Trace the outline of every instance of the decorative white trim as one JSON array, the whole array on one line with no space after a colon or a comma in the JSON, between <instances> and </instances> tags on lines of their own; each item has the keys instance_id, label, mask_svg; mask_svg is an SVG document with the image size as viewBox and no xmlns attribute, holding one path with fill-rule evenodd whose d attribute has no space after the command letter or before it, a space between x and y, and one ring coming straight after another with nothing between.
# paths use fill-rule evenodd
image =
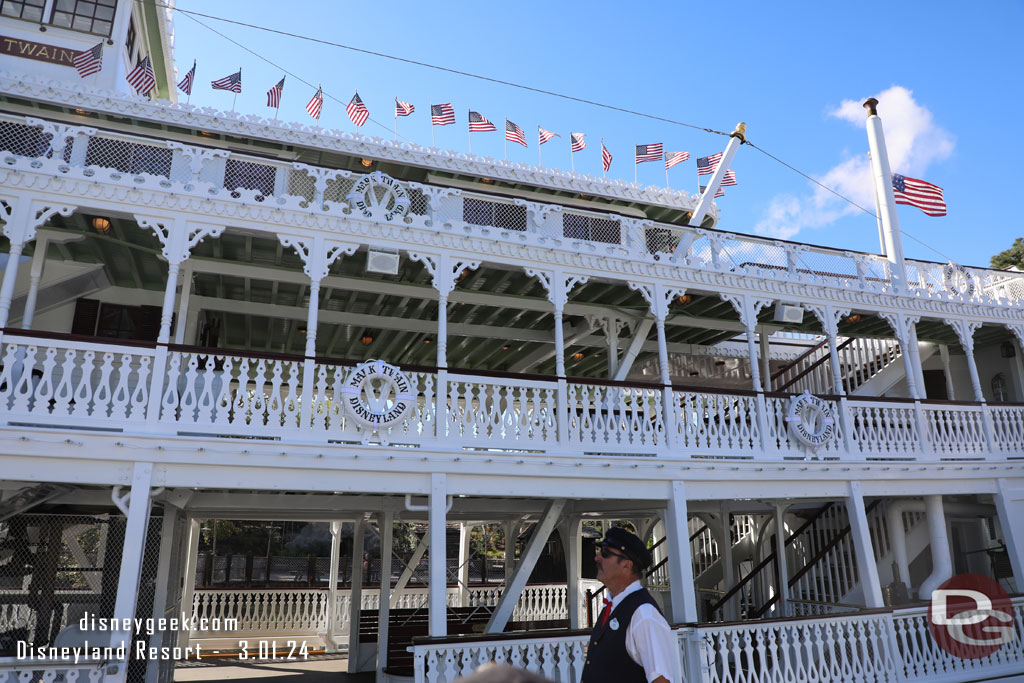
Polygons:
<instances>
[{"instance_id":1,"label":"decorative white trim","mask_svg":"<svg viewBox=\"0 0 1024 683\"><path fill-rule=\"evenodd\" d=\"M357 157L378 159L478 177L489 177L501 180L689 211L695 208L698 198L684 191L639 184L492 158L332 129L328 130L301 123L268 119L258 115L219 111L213 108L144 98L93 87L85 83L71 84L22 74L0 72L0 92L39 101L63 103L67 106L113 113L132 118L223 133L244 138L265 139L285 145L300 145L316 149L323 149ZM717 220L717 209L710 212Z\"/></svg>"}]
</instances>

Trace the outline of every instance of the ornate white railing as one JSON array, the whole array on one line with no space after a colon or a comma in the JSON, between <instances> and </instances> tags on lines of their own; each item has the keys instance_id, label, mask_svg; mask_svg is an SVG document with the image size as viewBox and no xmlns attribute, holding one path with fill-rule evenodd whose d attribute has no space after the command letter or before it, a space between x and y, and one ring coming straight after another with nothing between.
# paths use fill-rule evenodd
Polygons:
<instances>
[{"instance_id":1,"label":"ornate white railing","mask_svg":"<svg viewBox=\"0 0 1024 683\"><path fill-rule=\"evenodd\" d=\"M981 658L963 658L955 656L940 648L930 633L928 623L928 608L922 607L895 611L892 615L894 636L899 654L897 662L900 680L945 681L971 681L994 678L1001 675L1018 674L1024 673L1024 597L1012 600L1014 639L991 654Z\"/></svg>"},{"instance_id":2,"label":"ornate white railing","mask_svg":"<svg viewBox=\"0 0 1024 683\"><path fill-rule=\"evenodd\" d=\"M193 639L226 638L238 639L279 635L326 635L328 628L328 616L330 609L330 591L325 588L313 589L244 589L226 590L196 589L193 598L192 615L196 620L205 619L207 624L223 626L217 630L194 631L189 635ZM525 587L513 611L511 621L518 622L563 620L568 618L567 591L565 584L538 584ZM464 602L463 591L458 587L448 587L446 595L446 604L451 607L465 606L490 608L496 606L503 592L503 587L474 587L469 588ZM351 590L345 589L336 591L333 626L334 636L347 633L350 626ZM406 588L398 597L395 609L427 608L429 597L428 588ZM378 610L380 605L380 593L377 587L365 586L361 592L361 610ZM581 585L580 605L583 610L583 589ZM582 582L591 588L593 582Z\"/></svg>"},{"instance_id":3,"label":"ornate white railing","mask_svg":"<svg viewBox=\"0 0 1024 683\"><path fill-rule=\"evenodd\" d=\"M610 214L568 210L559 205L518 199L512 200L409 182L410 212L398 221L424 228L465 230L468 234L579 251L589 251L645 261L656 261L721 272L738 273L748 278L806 283L832 289L892 293L888 262L881 256L788 243L746 235L675 226ZM0 118L0 155L6 169L131 187L328 216L350 215L347 193L360 176L347 171L253 157L231 151L50 122L30 117L7 115ZM1017 306L1024 302L1024 278L1016 273L908 260L905 283L913 297ZM689 209L693 199L675 197L670 204ZM588 177L579 180L590 183L599 181ZM497 206L488 211L478 204Z\"/></svg>"},{"instance_id":4,"label":"ornate white railing","mask_svg":"<svg viewBox=\"0 0 1024 683\"><path fill-rule=\"evenodd\" d=\"M467 374L441 375L419 370L406 373L415 398L406 417L371 437L374 441L426 446L441 437L449 446L521 452L576 451L582 454L632 454L679 458L727 457L740 459L827 458L914 460L970 460L1024 457L1024 406L857 398L826 399L833 413L833 436L811 452L794 438L789 424L790 396L749 392L665 391L653 385L543 381ZM361 442L370 434L347 413L341 400L352 367L295 357L236 352L197 351L188 347L110 344L63 335L7 330L0 346L0 420L7 423L119 430L145 430L150 433L267 436L288 439ZM151 372L160 362L167 365L164 373ZM674 404L666 411L663 402L666 394Z\"/></svg>"},{"instance_id":5,"label":"ornate white railing","mask_svg":"<svg viewBox=\"0 0 1024 683\"><path fill-rule=\"evenodd\" d=\"M680 631L680 652L686 652L689 640L696 638L700 648L700 668L707 683L759 683L763 681L810 681L842 683L880 683L894 681L898 655L891 637L891 614L863 614L838 617L701 626L694 632Z\"/></svg>"},{"instance_id":6,"label":"ornate white railing","mask_svg":"<svg viewBox=\"0 0 1024 683\"><path fill-rule=\"evenodd\" d=\"M63 683L102 683L106 673L107 662L87 664L83 662L77 663L57 660L51 661L44 660L31 661L6 661L0 660L0 683L27 683L37 681L52 683L56 681Z\"/></svg>"},{"instance_id":7,"label":"ornate white railing","mask_svg":"<svg viewBox=\"0 0 1024 683\"><path fill-rule=\"evenodd\" d=\"M583 634L557 637L481 640L476 642L463 640L446 644L414 645L412 649L414 657L414 683L449 683L476 670L481 665L490 662L514 666L540 675L559 683L576 683L580 678L585 661L587 637Z\"/></svg>"}]
</instances>

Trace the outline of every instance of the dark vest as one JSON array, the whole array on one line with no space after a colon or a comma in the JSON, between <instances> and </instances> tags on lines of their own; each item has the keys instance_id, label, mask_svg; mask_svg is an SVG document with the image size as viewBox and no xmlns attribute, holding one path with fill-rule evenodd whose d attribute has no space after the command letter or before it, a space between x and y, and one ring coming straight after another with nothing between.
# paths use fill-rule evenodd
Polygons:
<instances>
[{"instance_id":1,"label":"dark vest","mask_svg":"<svg viewBox=\"0 0 1024 683\"><path fill-rule=\"evenodd\" d=\"M641 605L650 604L660 611L656 601L646 589L642 589L627 596L614 608L605 626L600 625L600 615L590 638L585 665L582 674L581 683L647 683L646 675L642 666L634 662L626 651L625 643L627 630L634 613ZM614 620L618 621L618 629L612 629L609 625Z\"/></svg>"}]
</instances>

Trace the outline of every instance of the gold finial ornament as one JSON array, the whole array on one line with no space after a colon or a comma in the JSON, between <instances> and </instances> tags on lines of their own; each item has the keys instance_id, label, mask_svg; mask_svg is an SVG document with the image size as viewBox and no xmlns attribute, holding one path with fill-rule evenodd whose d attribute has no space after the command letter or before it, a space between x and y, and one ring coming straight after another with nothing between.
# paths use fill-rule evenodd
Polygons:
<instances>
[{"instance_id":1,"label":"gold finial ornament","mask_svg":"<svg viewBox=\"0 0 1024 683\"><path fill-rule=\"evenodd\" d=\"M746 125L745 122L739 122L730 137L737 137L742 141L740 142L745 142Z\"/></svg>"}]
</instances>

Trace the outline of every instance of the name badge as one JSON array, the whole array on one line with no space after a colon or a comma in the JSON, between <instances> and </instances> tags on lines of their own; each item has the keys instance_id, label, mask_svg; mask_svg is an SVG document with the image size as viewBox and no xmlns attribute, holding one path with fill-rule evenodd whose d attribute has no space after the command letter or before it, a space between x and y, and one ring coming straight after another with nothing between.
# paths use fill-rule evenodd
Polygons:
<instances>
[{"instance_id":1,"label":"name badge","mask_svg":"<svg viewBox=\"0 0 1024 683\"><path fill-rule=\"evenodd\" d=\"M617 619L618 618L613 618L609 623L609 628L614 631L619 629L620 624L619 623Z\"/></svg>"}]
</instances>

